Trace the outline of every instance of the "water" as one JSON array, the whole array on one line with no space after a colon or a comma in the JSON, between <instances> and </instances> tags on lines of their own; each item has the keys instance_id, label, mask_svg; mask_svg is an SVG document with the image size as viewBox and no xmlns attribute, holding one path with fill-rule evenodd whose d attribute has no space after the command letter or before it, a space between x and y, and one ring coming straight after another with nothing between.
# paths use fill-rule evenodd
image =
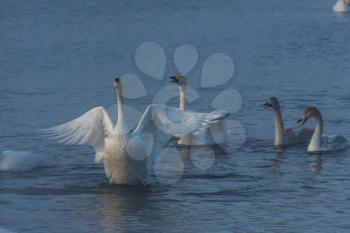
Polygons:
<instances>
[{"instance_id":1,"label":"water","mask_svg":"<svg viewBox=\"0 0 350 233\"><path fill-rule=\"evenodd\" d=\"M162 1L133 2L129 1L0 1L0 41L1 45L0 68L0 150L26 150L46 156L45 162L35 169L25 172L0 172L0 232L214 232L349 232L350 184L350 151L308 156L304 146L294 147L277 154L270 145L273 137L272 113L261 107L269 96L279 96L286 124L293 125L306 105L316 105L324 115L326 133L339 133L350 139L349 97L350 23L350 14L336 14L331 11L332 1L296 1L288 0L244 1ZM216 150L215 164L206 170L200 170L184 155L185 171L183 178L174 185L155 185L146 188L109 185L104 175L102 164L94 164L93 150L87 147L59 145L38 134L37 130L58 124L78 116L92 107L100 105L108 107L116 103L111 83L114 76L132 72L141 78L150 96L137 100L125 100L128 105L144 108L158 90L168 84L168 79L158 81L146 76L136 66L133 57L137 46L148 41L155 41L165 49L168 58L165 76L176 73L171 54L178 45L189 43L196 47L199 53L199 63L191 74L192 80L200 78L200 68L206 57L215 52L223 52L234 59L236 69L234 77L229 83L215 88L202 90L203 98L188 107L193 109L202 110L210 108L205 100L228 86L236 88L243 96L243 108L229 117L244 124L248 136L245 144L238 150Z\"/></svg>"}]
</instances>

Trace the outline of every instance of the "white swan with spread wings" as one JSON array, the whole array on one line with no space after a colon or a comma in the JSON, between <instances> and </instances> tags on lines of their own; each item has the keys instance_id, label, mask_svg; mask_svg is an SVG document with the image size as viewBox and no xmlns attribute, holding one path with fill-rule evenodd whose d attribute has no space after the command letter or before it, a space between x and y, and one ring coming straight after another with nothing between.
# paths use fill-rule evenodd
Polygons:
<instances>
[{"instance_id":1,"label":"white swan with spread wings","mask_svg":"<svg viewBox=\"0 0 350 233\"><path fill-rule=\"evenodd\" d=\"M121 83L121 79L115 79L114 85L117 94L118 106L118 114L116 127L114 127L109 115L103 107L97 107L92 109L76 119L61 125L46 130L52 137L62 143L71 144L87 144L92 146L96 153L96 161L103 161L106 175L111 183L133 185L146 184L149 170L148 158L153 151L153 145L162 143L157 135L168 134L168 135L183 134L187 134L198 128L200 124L200 119L194 114L190 112L181 111L175 108L168 107L164 105L150 105L148 106L135 129L131 132L128 128L125 121L123 111L123 103Z\"/></svg>"},{"instance_id":2,"label":"white swan with spread wings","mask_svg":"<svg viewBox=\"0 0 350 233\"><path fill-rule=\"evenodd\" d=\"M201 123L200 127L195 131L194 131L189 134L175 135L179 137L178 144L183 145L206 145L221 144L225 142L224 139L225 134L223 124L223 120L229 115L226 111L222 110L218 110L207 113L200 113L191 111L191 113L196 115L197 119L199 119ZM177 84L179 89L179 111L185 111L186 97L186 78L180 75L170 77L171 81Z\"/></svg>"}]
</instances>

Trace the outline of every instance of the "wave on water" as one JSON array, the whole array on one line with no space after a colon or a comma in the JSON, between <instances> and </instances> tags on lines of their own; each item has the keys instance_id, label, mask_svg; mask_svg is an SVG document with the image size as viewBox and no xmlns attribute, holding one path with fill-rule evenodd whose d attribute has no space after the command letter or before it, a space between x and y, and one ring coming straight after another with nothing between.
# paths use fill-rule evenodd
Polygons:
<instances>
[{"instance_id":1,"label":"wave on water","mask_svg":"<svg viewBox=\"0 0 350 233\"><path fill-rule=\"evenodd\" d=\"M13 231L5 230L7 229L0 228L0 233L15 233Z\"/></svg>"}]
</instances>

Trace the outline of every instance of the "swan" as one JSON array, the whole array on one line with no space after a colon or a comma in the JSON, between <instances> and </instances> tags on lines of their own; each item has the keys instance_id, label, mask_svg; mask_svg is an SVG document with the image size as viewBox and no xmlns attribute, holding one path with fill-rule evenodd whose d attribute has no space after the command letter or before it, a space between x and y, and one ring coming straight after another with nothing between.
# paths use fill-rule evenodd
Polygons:
<instances>
[{"instance_id":1,"label":"swan","mask_svg":"<svg viewBox=\"0 0 350 233\"><path fill-rule=\"evenodd\" d=\"M225 111L221 110L217 110L209 113L203 113L191 112L196 115L198 119L201 119L201 127L189 134L175 135L179 137L178 144L183 145L201 145L224 144L224 136L223 121L229 114ZM179 93L179 111L185 111L186 93L186 78L180 75L170 76L170 82L176 83L178 85Z\"/></svg>"},{"instance_id":2,"label":"swan","mask_svg":"<svg viewBox=\"0 0 350 233\"><path fill-rule=\"evenodd\" d=\"M302 125L309 119L313 117L316 121L316 125L315 130L312 137L307 149L308 152L313 152L332 151L344 149L348 147L348 144L346 138L342 136L338 135L334 135L326 136L328 135L323 135L323 120L320 111L315 107L307 107L299 119L298 122Z\"/></svg>"},{"instance_id":3,"label":"swan","mask_svg":"<svg viewBox=\"0 0 350 233\"><path fill-rule=\"evenodd\" d=\"M299 129L295 127L294 128L290 128L284 129L284 126L279 102L277 98L275 97L270 97L268 101L264 104L265 108L271 108L273 112L274 116L275 133L274 142L274 146L277 147L281 147L293 144L304 143L310 140L311 137L313 133L313 130L306 128Z\"/></svg>"},{"instance_id":4,"label":"swan","mask_svg":"<svg viewBox=\"0 0 350 233\"><path fill-rule=\"evenodd\" d=\"M26 151L4 150L0 156L0 171L9 172L7 171L21 172L28 171L33 169L41 165L44 160L44 157L38 154L35 154L31 152L27 151Z\"/></svg>"},{"instance_id":5,"label":"swan","mask_svg":"<svg viewBox=\"0 0 350 233\"><path fill-rule=\"evenodd\" d=\"M130 131L124 120L122 90L121 81L118 77L114 82L114 86L117 97L117 107L118 111L117 122L114 128L110 117L106 111L102 106L93 108L81 116L71 121L61 125L44 130L52 139L57 139L60 143L73 144L87 144L92 146L95 151L95 162L103 161L106 176L110 183L132 185L142 185L147 183L147 178L150 168L148 162L148 158L157 144L165 143L159 138L164 138L163 135L185 134L189 133L199 127L200 123L195 114L183 111L163 105L152 104L147 107L135 129Z\"/></svg>"},{"instance_id":6,"label":"swan","mask_svg":"<svg viewBox=\"0 0 350 233\"><path fill-rule=\"evenodd\" d=\"M333 11L338 12L346 12L348 8L348 6L350 2L350 0L339 0L334 4L333 9Z\"/></svg>"}]
</instances>

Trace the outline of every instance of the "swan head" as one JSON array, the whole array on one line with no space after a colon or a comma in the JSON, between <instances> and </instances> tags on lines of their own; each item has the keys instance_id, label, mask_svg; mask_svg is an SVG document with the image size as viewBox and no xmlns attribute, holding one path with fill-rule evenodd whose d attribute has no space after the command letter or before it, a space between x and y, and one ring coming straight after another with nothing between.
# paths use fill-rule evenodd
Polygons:
<instances>
[{"instance_id":1,"label":"swan head","mask_svg":"<svg viewBox=\"0 0 350 233\"><path fill-rule=\"evenodd\" d=\"M121 82L120 79L121 78L115 78L114 82L114 86L115 88L119 87Z\"/></svg>"},{"instance_id":2,"label":"swan head","mask_svg":"<svg viewBox=\"0 0 350 233\"><path fill-rule=\"evenodd\" d=\"M271 108L273 110L279 110L280 108L279 102L277 98L275 97L270 97L266 103L264 105L265 108Z\"/></svg>"},{"instance_id":3,"label":"swan head","mask_svg":"<svg viewBox=\"0 0 350 233\"><path fill-rule=\"evenodd\" d=\"M297 123L302 125L306 123L308 119L309 119L315 116L316 115L320 115L320 114L319 110L315 107L311 106L312 107L307 107L304 111L303 113L298 120Z\"/></svg>"},{"instance_id":4,"label":"swan head","mask_svg":"<svg viewBox=\"0 0 350 233\"><path fill-rule=\"evenodd\" d=\"M117 94L119 94L117 93L121 94L121 88L122 90L121 83L121 79L119 78L115 78L114 81L114 87Z\"/></svg>"},{"instance_id":5,"label":"swan head","mask_svg":"<svg viewBox=\"0 0 350 233\"><path fill-rule=\"evenodd\" d=\"M170 78L171 80L169 81L175 83L179 85L184 85L186 84L186 80L185 77L181 76L183 75L178 74L174 76L171 76Z\"/></svg>"}]
</instances>

